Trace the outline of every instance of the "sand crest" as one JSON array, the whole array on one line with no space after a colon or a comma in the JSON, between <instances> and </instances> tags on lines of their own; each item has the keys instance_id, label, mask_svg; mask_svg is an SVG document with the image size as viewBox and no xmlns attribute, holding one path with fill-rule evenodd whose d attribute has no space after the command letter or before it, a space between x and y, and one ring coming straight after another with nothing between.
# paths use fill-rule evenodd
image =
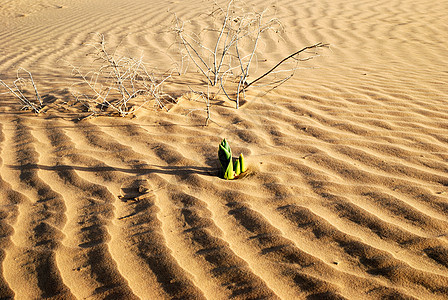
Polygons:
<instances>
[{"instance_id":1,"label":"sand crest","mask_svg":"<svg viewBox=\"0 0 448 300\"><path fill-rule=\"evenodd\" d=\"M319 57L305 63L293 78L274 90L262 88L249 91L239 110L225 98L212 102L210 125L204 126L204 104L187 95L188 86L202 85L199 74L182 75L183 84L168 82L167 91L180 98L165 111L150 105L139 110L135 118L101 117L78 121L80 106L67 106L74 100L68 89L75 81L68 63L88 69L91 60L86 47L95 31L103 34L111 45L120 45L123 53L144 58L160 73L174 64L168 50L176 40L165 30L172 25L173 13L199 27L210 8L208 1L24 0L0 3L0 79L11 83L19 66L31 71L46 105L45 112L38 115L22 110L17 100L0 87L0 299L393 299L448 299L448 54L444 46L448 38L448 1L361 1L349 0L275 1L268 6L285 28L283 40L267 39L259 67L272 64L296 50L321 41L332 45ZM229 141L235 154L244 153L250 171L247 177L229 182L218 177L217 146L224 137ZM265 7L264 0L249 0L247 6Z\"/></svg>"}]
</instances>

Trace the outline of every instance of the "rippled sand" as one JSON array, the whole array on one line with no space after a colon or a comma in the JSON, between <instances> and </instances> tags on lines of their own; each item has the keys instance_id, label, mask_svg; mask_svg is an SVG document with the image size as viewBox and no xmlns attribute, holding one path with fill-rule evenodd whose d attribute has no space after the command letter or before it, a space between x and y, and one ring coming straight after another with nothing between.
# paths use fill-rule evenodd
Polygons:
<instances>
[{"instance_id":1,"label":"rippled sand","mask_svg":"<svg viewBox=\"0 0 448 300\"><path fill-rule=\"evenodd\" d=\"M148 107L139 111L136 118L92 118L78 122L74 110L65 110L63 103L72 97L66 89L74 82L68 62L78 66L88 64L86 45L94 32L104 33L110 45L119 44L131 55L140 55L161 70L170 59L165 53L175 39L164 31L171 26L173 13L184 19L202 20L201 13L209 12L208 1L16 0L0 4L0 79L11 82L19 66L31 70L49 111L38 116L23 110L14 98L0 93L0 298L31 299L234 299L448 299L448 54L445 47L448 39L448 1L413 0L367 1L344 0L276 1L270 8L286 27L283 41L267 40L263 47L267 66L301 48L321 41L332 46L295 73L295 77L267 94L265 89L250 91L244 104L237 111L229 101L213 103L210 126L203 127L205 113L189 109L201 107L184 97L167 112ZM218 178L217 145L226 136L235 153L244 153L251 175L232 182ZM264 0L248 0L249 5L264 7ZM197 82L196 74L183 78Z\"/></svg>"}]
</instances>

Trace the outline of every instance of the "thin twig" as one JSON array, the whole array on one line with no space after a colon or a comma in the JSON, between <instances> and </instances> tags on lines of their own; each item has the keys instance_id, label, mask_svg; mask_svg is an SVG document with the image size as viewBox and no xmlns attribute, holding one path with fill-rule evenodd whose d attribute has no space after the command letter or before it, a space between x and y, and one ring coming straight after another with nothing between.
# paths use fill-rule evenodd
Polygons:
<instances>
[{"instance_id":1,"label":"thin twig","mask_svg":"<svg viewBox=\"0 0 448 300\"><path fill-rule=\"evenodd\" d=\"M82 103L89 111L93 111L96 114L110 115L106 108L111 109L123 117L135 112L146 104L150 99L154 99L160 108L166 108L163 103L162 98L167 98L168 96L162 92L162 87L168 78L171 78L171 73L160 81L156 80L153 75L148 72L144 64L142 55L139 59L136 59L118 55L117 47L111 54L107 49L104 35L100 34L96 34L98 41L90 45L93 49L94 60L102 62L97 71L83 74L79 68L72 66L75 73L80 76L81 81L73 85L86 85L94 94L93 98L86 95L80 97L75 95L76 100ZM140 95L145 96L143 103L136 106L130 105L130 101ZM100 111L96 110L93 106L100 106Z\"/></svg>"},{"instance_id":2,"label":"thin twig","mask_svg":"<svg viewBox=\"0 0 448 300\"><path fill-rule=\"evenodd\" d=\"M36 113L40 113L42 108L43 103L41 98L37 90L36 85L30 72L25 69L21 67L17 70L17 79L13 83L14 89L8 85L2 80L0 80L0 84L6 87L10 93L24 104L23 109L31 109ZM35 93L35 97L39 104L39 105L35 104L25 96L21 88L16 83L23 83L24 85L25 79L21 78L19 74L20 70L22 70L27 73L30 78L30 81L34 89Z\"/></svg>"},{"instance_id":3,"label":"thin twig","mask_svg":"<svg viewBox=\"0 0 448 300\"><path fill-rule=\"evenodd\" d=\"M33 79L32 73L22 67L20 67L18 71L19 73L19 70L22 70L28 74L31 80L31 82L33 86L35 93L36 98L39 102L40 106L42 106L43 105L42 100L39 94L35 83ZM18 75L17 77L19 77Z\"/></svg>"},{"instance_id":4,"label":"thin twig","mask_svg":"<svg viewBox=\"0 0 448 300\"><path fill-rule=\"evenodd\" d=\"M253 84L268 75L283 63L289 59L290 59L304 51L311 49L323 47L328 47L329 45L330 44L326 44L319 42L319 43L309 46L303 48L286 57L279 62L273 67L262 75L257 78L246 85L240 90L237 92L239 93L243 92L245 90Z\"/></svg>"}]
</instances>

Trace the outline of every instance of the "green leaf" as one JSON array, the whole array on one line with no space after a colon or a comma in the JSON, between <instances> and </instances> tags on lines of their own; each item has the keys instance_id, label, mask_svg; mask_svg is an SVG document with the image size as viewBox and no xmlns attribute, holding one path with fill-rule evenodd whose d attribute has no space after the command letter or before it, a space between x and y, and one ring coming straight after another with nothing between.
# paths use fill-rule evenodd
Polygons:
<instances>
[{"instance_id":1,"label":"green leaf","mask_svg":"<svg viewBox=\"0 0 448 300\"><path fill-rule=\"evenodd\" d=\"M225 138L221 141L221 144L223 147L225 149L229 152L231 153L231 149L229 144Z\"/></svg>"},{"instance_id":2,"label":"green leaf","mask_svg":"<svg viewBox=\"0 0 448 300\"><path fill-rule=\"evenodd\" d=\"M240 165L240 169L241 173L245 172L247 169L245 165L244 157L242 153L241 153L238 160Z\"/></svg>"},{"instance_id":3,"label":"green leaf","mask_svg":"<svg viewBox=\"0 0 448 300\"><path fill-rule=\"evenodd\" d=\"M220 162L224 173L226 169L227 169L227 167L231 161L232 157L231 158L232 154L221 145L219 145L218 156Z\"/></svg>"},{"instance_id":4,"label":"green leaf","mask_svg":"<svg viewBox=\"0 0 448 300\"><path fill-rule=\"evenodd\" d=\"M232 154L230 146L225 138L221 141L218 151L218 156L222 169L223 174L225 174L229 164L231 164L232 160Z\"/></svg>"},{"instance_id":5,"label":"green leaf","mask_svg":"<svg viewBox=\"0 0 448 300\"><path fill-rule=\"evenodd\" d=\"M231 163L229 163L227 168L224 174L224 179L228 180L232 180L234 179L234 175L233 164Z\"/></svg>"},{"instance_id":6,"label":"green leaf","mask_svg":"<svg viewBox=\"0 0 448 300\"><path fill-rule=\"evenodd\" d=\"M236 159L234 163L234 167L235 175L237 176L241 173L241 169L240 160L238 159L237 160Z\"/></svg>"}]
</instances>

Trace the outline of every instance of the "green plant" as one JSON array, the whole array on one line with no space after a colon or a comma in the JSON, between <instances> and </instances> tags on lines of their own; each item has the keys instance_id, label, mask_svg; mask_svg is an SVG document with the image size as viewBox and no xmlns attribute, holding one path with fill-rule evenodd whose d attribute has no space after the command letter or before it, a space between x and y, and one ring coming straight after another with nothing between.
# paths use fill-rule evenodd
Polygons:
<instances>
[{"instance_id":1,"label":"green plant","mask_svg":"<svg viewBox=\"0 0 448 300\"><path fill-rule=\"evenodd\" d=\"M221 165L223 178L227 180L237 179L239 176L247 170L246 165L245 167L244 157L242 153L240 155L233 163L232 158L232 154L230 146L225 137L221 142L219 146L218 153L218 157Z\"/></svg>"}]
</instances>

